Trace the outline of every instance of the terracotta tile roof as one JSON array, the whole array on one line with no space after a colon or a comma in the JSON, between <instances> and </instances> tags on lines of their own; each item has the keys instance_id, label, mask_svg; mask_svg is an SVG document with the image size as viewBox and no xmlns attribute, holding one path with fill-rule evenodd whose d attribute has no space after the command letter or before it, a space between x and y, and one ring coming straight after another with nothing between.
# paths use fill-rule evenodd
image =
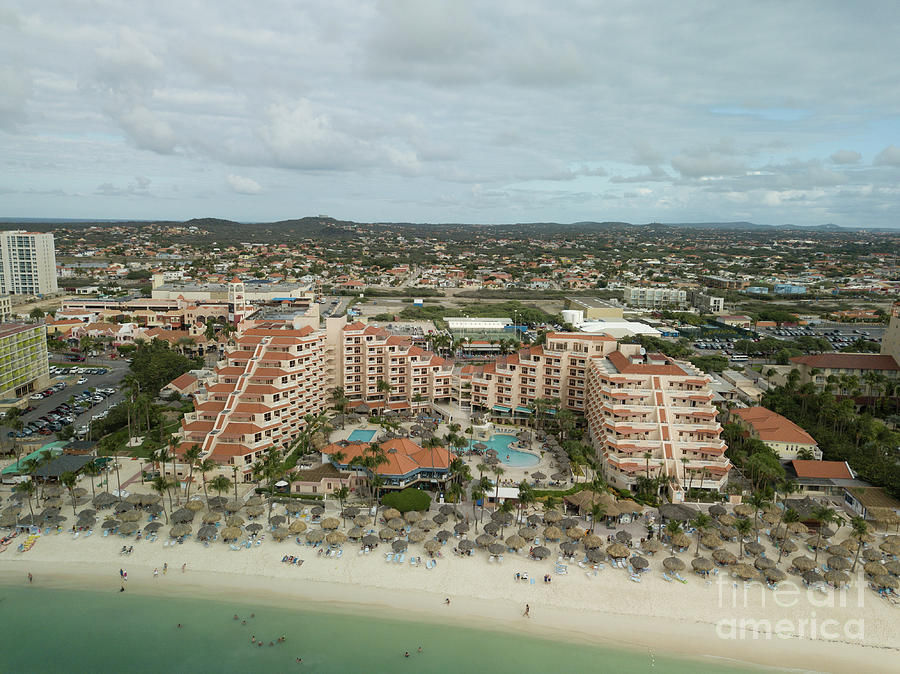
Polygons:
<instances>
[{"instance_id":1,"label":"terracotta tile roof","mask_svg":"<svg viewBox=\"0 0 900 674\"><path fill-rule=\"evenodd\" d=\"M893 371L900 370L900 366L892 355L872 354L840 353L826 353L814 355L802 356L791 358L791 362L807 365L811 367L822 369L885 370Z\"/></svg>"},{"instance_id":2,"label":"terracotta tile roof","mask_svg":"<svg viewBox=\"0 0 900 674\"><path fill-rule=\"evenodd\" d=\"M762 441L815 445L816 441L804 430L788 419L766 408L756 407L732 409L731 413L744 421L751 426Z\"/></svg>"},{"instance_id":3,"label":"terracotta tile roof","mask_svg":"<svg viewBox=\"0 0 900 674\"><path fill-rule=\"evenodd\" d=\"M391 476L401 476L406 475L420 468L430 468L447 469L453 456L449 451L441 447L433 449L425 449L407 438L399 438L380 443L385 452L388 463L380 465L376 472L382 475ZM362 455L369 446L369 443L356 443L342 446L333 442L322 450L323 454L328 455L339 451L343 453L345 457L343 465L349 465L353 460Z\"/></svg>"},{"instance_id":4,"label":"terracotta tile roof","mask_svg":"<svg viewBox=\"0 0 900 674\"><path fill-rule=\"evenodd\" d=\"M181 390L185 389L197 381L197 378L189 373L185 373L170 382L168 385Z\"/></svg>"},{"instance_id":5,"label":"terracotta tile roof","mask_svg":"<svg viewBox=\"0 0 900 674\"><path fill-rule=\"evenodd\" d=\"M799 478L838 479L854 479L854 476L847 463L842 461L793 460L791 463L794 470Z\"/></svg>"},{"instance_id":6,"label":"terracotta tile roof","mask_svg":"<svg viewBox=\"0 0 900 674\"><path fill-rule=\"evenodd\" d=\"M627 356L619 351L615 351L606 357L618 371L623 374L666 375L683 376L687 374L682 368L673 363L663 365L655 364L636 364L631 362Z\"/></svg>"}]
</instances>

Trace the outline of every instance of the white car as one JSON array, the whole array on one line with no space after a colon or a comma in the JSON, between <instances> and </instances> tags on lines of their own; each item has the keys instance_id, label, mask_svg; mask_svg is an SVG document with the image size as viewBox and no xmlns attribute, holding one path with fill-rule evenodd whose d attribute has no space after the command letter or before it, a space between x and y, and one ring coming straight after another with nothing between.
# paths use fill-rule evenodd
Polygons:
<instances>
[{"instance_id":1,"label":"white car","mask_svg":"<svg viewBox=\"0 0 900 674\"><path fill-rule=\"evenodd\" d=\"M88 379L84 377L80 377L77 381L77 384L80 385L87 383Z\"/></svg>"}]
</instances>

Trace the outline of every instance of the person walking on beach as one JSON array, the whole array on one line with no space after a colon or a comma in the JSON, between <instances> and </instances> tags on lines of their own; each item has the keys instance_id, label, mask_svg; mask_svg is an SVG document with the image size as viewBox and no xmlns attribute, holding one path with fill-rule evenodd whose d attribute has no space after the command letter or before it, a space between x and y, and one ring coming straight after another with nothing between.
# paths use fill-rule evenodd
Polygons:
<instances>
[{"instance_id":1,"label":"person walking on beach","mask_svg":"<svg viewBox=\"0 0 900 674\"><path fill-rule=\"evenodd\" d=\"M185 573L186 571L186 563L183 563L182 568L182 573Z\"/></svg>"},{"instance_id":2,"label":"person walking on beach","mask_svg":"<svg viewBox=\"0 0 900 674\"><path fill-rule=\"evenodd\" d=\"M167 572L167 570L168 566L167 563L164 563L163 570L163 572L164 576Z\"/></svg>"},{"instance_id":3,"label":"person walking on beach","mask_svg":"<svg viewBox=\"0 0 900 674\"><path fill-rule=\"evenodd\" d=\"M33 583L33 577L31 572L28 572L27 576L29 584Z\"/></svg>"},{"instance_id":4,"label":"person walking on beach","mask_svg":"<svg viewBox=\"0 0 900 674\"><path fill-rule=\"evenodd\" d=\"M526 603L525 611L523 615L530 618L530 606L527 604Z\"/></svg>"},{"instance_id":5,"label":"person walking on beach","mask_svg":"<svg viewBox=\"0 0 900 674\"><path fill-rule=\"evenodd\" d=\"M153 575L155 580L156 578L157 580L159 573L159 572L158 568L154 568Z\"/></svg>"}]
</instances>

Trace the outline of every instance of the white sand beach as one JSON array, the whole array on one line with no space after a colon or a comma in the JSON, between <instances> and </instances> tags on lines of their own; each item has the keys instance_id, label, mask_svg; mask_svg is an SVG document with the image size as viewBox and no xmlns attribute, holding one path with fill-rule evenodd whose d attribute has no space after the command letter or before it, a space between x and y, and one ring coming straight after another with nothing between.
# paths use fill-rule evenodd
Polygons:
<instances>
[{"instance_id":1,"label":"white sand beach","mask_svg":"<svg viewBox=\"0 0 900 674\"><path fill-rule=\"evenodd\" d=\"M408 617L482 625L501 630L529 631L556 639L573 640L699 658L717 658L770 667L811 671L895 672L900 652L900 610L869 590L860 577L846 594L809 595L800 583L792 593L790 577L775 593L759 584L737 585L723 572L708 585L704 579L685 571L686 584L663 581L659 568L667 550L656 554L639 584L631 581L627 572L609 566L590 577L575 564L568 565L568 575L553 574L550 585L541 581L544 574L553 573L555 559L540 562L509 552L501 564L489 564L483 551L465 559L452 555L453 539L434 569L385 562L386 544L366 556L358 556L358 545L347 543L341 559L318 557L315 550L291 539L277 544L269 536L261 546L235 551L218 541L206 547L193 540L166 548L162 542L130 541L135 550L129 557L118 554L125 540L117 536L77 538L67 533L42 536L30 551L21 554L11 547L0 555L0 581L23 584L29 571L41 585L105 587L118 591L120 567L128 571L128 592L185 595L293 606L325 610L352 606L354 611L379 613L401 609ZM764 638L765 620L790 638ZM285 555L298 555L306 561L299 567L281 563ZM536 583L515 580L515 573L527 573ZM531 618L522 617L525 604L530 604ZM419 554L420 545L412 545L408 554ZM689 565L692 551L680 555Z\"/></svg>"}]
</instances>

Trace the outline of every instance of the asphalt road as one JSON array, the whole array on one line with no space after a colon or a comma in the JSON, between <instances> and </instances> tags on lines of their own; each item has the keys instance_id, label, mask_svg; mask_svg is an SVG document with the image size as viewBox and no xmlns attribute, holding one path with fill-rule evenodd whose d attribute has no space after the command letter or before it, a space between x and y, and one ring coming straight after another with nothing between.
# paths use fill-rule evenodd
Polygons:
<instances>
[{"instance_id":1,"label":"asphalt road","mask_svg":"<svg viewBox=\"0 0 900 674\"><path fill-rule=\"evenodd\" d=\"M36 407L36 409L21 416L25 424L49 413L57 406L68 401L70 397L90 388L114 388L117 392L75 418L73 428L77 433L78 427L90 425L91 417L107 409L124 398L121 388L121 383L128 370L128 365L125 361L92 359L87 363L73 363L73 367L101 367L109 369L105 375L64 375L51 379L51 385L59 381L66 381L67 387L40 401L29 400L28 404ZM43 444L57 440L56 432L49 435L41 435L37 434L21 439L21 442L39 442ZM6 436L10 428L2 427L2 437L5 444L12 440ZM81 377L87 378L87 383L79 385L75 382Z\"/></svg>"}]
</instances>

